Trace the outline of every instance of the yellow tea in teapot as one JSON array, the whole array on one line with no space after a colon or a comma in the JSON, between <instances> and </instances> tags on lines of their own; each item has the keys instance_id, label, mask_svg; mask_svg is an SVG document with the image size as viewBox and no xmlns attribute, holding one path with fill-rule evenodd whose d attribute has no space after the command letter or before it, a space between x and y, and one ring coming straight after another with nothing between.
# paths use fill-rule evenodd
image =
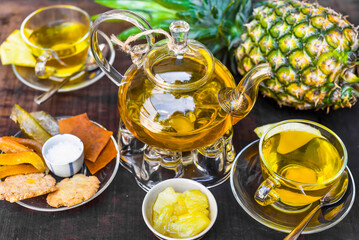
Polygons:
<instances>
[{"instance_id":1,"label":"yellow tea in teapot","mask_svg":"<svg viewBox=\"0 0 359 240\"><path fill-rule=\"evenodd\" d=\"M215 61L215 70L206 84L193 89L183 90L170 90L162 88L159 84L154 84L146 75L142 69L130 69L126 76L124 81L133 81L132 87L128 83L120 87L118 101L121 118L127 127L138 139L142 140L149 145L176 151L185 151L199 148L213 143L221 137L233 125L233 120L228 113L223 110L217 100L218 92L227 86L235 87L235 83L233 78L225 71L229 71L219 62ZM173 85L177 84L181 86L194 83L203 77L205 70L202 63L195 59L189 57L181 60L174 58L161 59L160 63L155 63L152 68L158 78L162 79L166 83ZM248 105L248 110L243 112L243 117L251 109ZM181 66L177 68L176 61L181 61Z\"/></svg>"},{"instance_id":2,"label":"yellow tea in teapot","mask_svg":"<svg viewBox=\"0 0 359 240\"><path fill-rule=\"evenodd\" d=\"M266 179L268 167L281 177L274 177L280 182L281 186L275 190L280 197L281 202L291 206L302 206L313 202L325 195L331 183L327 183L335 177L342 167L342 161L337 149L323 136L319 132L312 132L291 130L293 131L282 131L270 137L264 141L262 150L263 156L268 166L262 166L263 174ZM280 181L282 177L293 182L285 181Z\"/></svg>"},{"instance_id":3,"label":"yellow tea in teapot","mask_svg":"<svg viewBox=\"0 0 359 240\"><path fill-rule=\"evenodd\" d=\"M60 22L60 23L47 26L47 25L32 30L30 36L28 36L28 40L37 47L32 47L33 54L38 57L42 54L44 49L51 49L51 59L47 61L46 66L54 70L57 76L63 77L71 75L81 69L85 61L88 54L89 41L87 39L83 39L84 37L88 38L87 32L88 34L89 27L77 22Z\"/></svg>"}]
</instances>

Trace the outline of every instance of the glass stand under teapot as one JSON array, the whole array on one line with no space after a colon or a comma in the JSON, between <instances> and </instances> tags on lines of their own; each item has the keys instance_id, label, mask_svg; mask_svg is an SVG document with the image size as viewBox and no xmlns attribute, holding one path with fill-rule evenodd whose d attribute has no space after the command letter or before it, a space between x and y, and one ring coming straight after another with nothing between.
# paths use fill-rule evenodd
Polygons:
<instances>
[{"instance_id":1,"label":"glass stand under teapot","mask_svg":"<svg viewBox=\"0 0 359 240\"><path fill-rule=\"evenodd\" d=\"M171 178L181 177L196 180L209 188L214 187L224 182L229 176L230 170L236 154L232 142L232 128L225 133L225 135L209 146L190 151L180 152L175 152L146 145L134 137L121 121L118 134L118 141L121 159L121 164L129 171L133 174L139 186L147 191L159 182Z\"/></svg>"},{"instance_id":2,"label":"glass stand under teapot","mask_svg":"<svg viewBox=\"0 0 359 240\"><path fill-rule=\"evenodd\" d=\"M194 179L208 187L213 187L223 182L228 178L231 166L235 156L234 148L232 144L233 126L250 112L256 100L259 82L272 76L269 64L262 64L252 68L237 86L231 73L206 47L197 41L186 38L191 27L184 21L176 21L171 23L170 28L171 35L162 29L152 29L146 20L131 11L116 9L100 15L93 24L91 35L91 49L97 64L119 88L118 95L118 108L121 119L118 140L121 151L121 161L123 166L133 173L139 185L146 191L158 183L166 179L180 177ZM100 23L114 19L127 21L138 27L143 32L129 37L124 43L113 35L110 39L125 52L131 55L133 63L123 76L103 58L97 42L97 29ZM141 37L146 37L147 44L133 45L129 44ZM153 33L165 35L166 39L155 43Z\"/></svg>"}]
</instances>

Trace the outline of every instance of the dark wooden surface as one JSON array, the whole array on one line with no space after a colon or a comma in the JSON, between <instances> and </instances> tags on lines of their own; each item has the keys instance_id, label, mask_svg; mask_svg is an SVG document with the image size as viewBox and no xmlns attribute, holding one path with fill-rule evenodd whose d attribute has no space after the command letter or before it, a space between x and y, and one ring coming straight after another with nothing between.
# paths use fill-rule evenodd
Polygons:
<instances>
[{"instance_id":1,"label":"dark wooden surface","mask_svg":"<svg viewBox=\"0 0 359 240\"><path fill-rule=\"evenodd\" d=\"M54 213L45 213L28 210L15 203L11 204L5 201L0 201L0 239L156 239L144 223L141 213L141 206L145 193L136 183L131 174L121 167L109 188L96 199L85 205L69 211ZM15 134L19 129L9 118L10 110L16 102L29 111L45 110L54 116L69 115L74 115L87 112L91 119L103 125L117 134L119 118L116 103L117 88L105 77L96 83L84 89L68 93L58 94L47 102L39 106L33 102L34 97L41 93L22 84L15 76L10 66L0 66L0 136ZM358 137L359 103L351 109L343 109L332 111L328 114L324 111L299 111L285 107L281 108L272 100L260 96L252 112L244 119L235 126L235 143L237 151L257 138L253 132L255 127L268 123L287 119L300 118L316 121L330 128L341 137L347 147L349 156L349 166L357 183L359 183L359 142ZM238 205L231 191L229 181L211 190L216 198L219 206L219 215L214 226L205 237L205 239L281 239L286 235L270 229L256 222ZM0 0L0 42L4 41L12 31L19 28L22 21L29 13L41 7L56 4L71 4L81 7L92 15L109 10L91 1L24 0ZM303 236L299 239L359 239L359 207L356 201L351 211L337 226L320 233ZM327 1L318 1L327 6L331 6L345 15L349 15L349 21L359 26L359 1L355 0ZM115 65L123 73L130 63L127 56L122 55L117 52L118 56ZM110 30L115 33L123 28L122 24L118 24Z\"/></svg>"}]
</instances>

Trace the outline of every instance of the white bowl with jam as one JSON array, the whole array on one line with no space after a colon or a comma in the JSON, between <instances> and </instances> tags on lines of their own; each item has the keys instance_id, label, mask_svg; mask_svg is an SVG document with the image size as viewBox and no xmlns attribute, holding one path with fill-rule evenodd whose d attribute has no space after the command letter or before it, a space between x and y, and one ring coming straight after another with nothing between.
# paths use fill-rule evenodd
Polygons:
<instances>
[{"instance_id":1,"label":"white bowl with jam","mask_svg":"<svg viewBox=\"0 0 359 240\"><path fill-rule=\"evenodd\" d=\"M212 193L203 185L191 179L177 178L172 178L159 183L149 190L143 201L142 208L142 214L145 222L149 229L160 239L168 240L179 239L193 240L202 238L212 227L217 217L218 209L216 201ZM161 218L163 219L162 215L163 211L159 214L156 210L156 205L161 193L167 197L172 194L167 192L171 187L171 192L183 197L187 197L186 193L196 193L191 196L195 198L197 193L205 194L198 198L203 199L204 195L208 201L206 204L206 210L208 219L205 228L203 229L195 235L180 237L171 235L173 232L173 227L171 230L171 226L178 224L179 221L182 229L187 229L186 225L183 225L184 221L189 220L187 224L198 224L193 219L198 219L190 214L194 213L189 208L187 213L176 215L175 213L180 207L176 206L168 208L173 209L173 211L170 219L169 225L165 227L167 230L160 232L155 214L157 214L157 219ZM162 199L162 205L170 205L167 200ZM187 201L182 199L183 200L174 200L174 205L178 204L181 201ZM200 199L194 199L195 202ZM200 222L203 219L198 218ZM189 206L189 204L185 203Z\"/></svg>"},{"instance_id":2,"label":"white bowl with jam","mask_svg":"<svg viewBox=\"0 0 359 240\"><path fill-rule=\"evenodd\" d=\"M52 173L60 177L70 177L80 171L83 165L84 161L84 145L82 141L76 136L71 134L59 134L52 137L46 141L42 148L42 153L45 160L46 164Z\"/></svg>"}]
</instances>

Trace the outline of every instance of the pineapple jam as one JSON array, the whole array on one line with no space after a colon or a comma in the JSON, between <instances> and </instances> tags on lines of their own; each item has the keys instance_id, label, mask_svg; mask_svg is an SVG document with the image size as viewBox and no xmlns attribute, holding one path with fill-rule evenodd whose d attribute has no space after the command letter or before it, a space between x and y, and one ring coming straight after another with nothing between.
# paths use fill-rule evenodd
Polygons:
<instances>
[{"instance_id":1,"label":"pineapple jam","mask_svg":"<svg viewBox=\"0 0 359 240\"><path fill-rule=\"evenodd\" d=\"M175 192L172 187L168 187L158 195L152 209L152 223L154 228L161 234L174 238L186 238L194 236L198 234L207 228L211 221L209 218L209 205L207 197L199 190L190 190L180 193Z\"/></svg>"}]
</instances>

